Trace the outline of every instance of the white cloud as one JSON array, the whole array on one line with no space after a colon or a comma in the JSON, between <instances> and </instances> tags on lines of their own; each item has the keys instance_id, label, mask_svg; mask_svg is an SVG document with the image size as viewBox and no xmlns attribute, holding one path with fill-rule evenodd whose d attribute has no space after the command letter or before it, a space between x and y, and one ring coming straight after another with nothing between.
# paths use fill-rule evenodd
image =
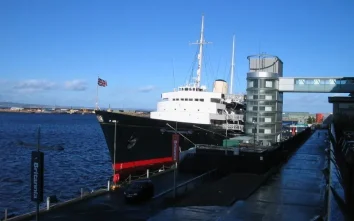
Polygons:
<instances>
[{"instance_id":1,"label":"white cloud","mask_svg":"<svg viewBox=\"0 0 354 221\"><path fill-rule=\"evenodd\" d=\"M65 88L69 90L79 91L83 91L87 89L87 85L86 81L77 79L76 80L66 81L65 84Z\"/></svg>"},{"instance_id":2,"label":"white cloud","mask_svg":"<svg viewBox=\"0 0 354 221\"><path fill-rule=\"evenodd\" d=\"M35 79L31 79L27 80L21 81L20 82L15 84L13 87L16 91L21 92L29 93L46 90L52 90L56 88L57 86L57 84L53 82L45 80Z\"/></svg>"},{"instance_id":3,"label":"white cloud","mask_svg":"<svg viewBox=\"0 0 354 221\"><path fill-rule=\"evenodd\" d=\"M152 85L147 85L149 86L142 87L138 89L139 92L146 93L152 91L156 89L156 87Z\"/></svg>"}]
</instances>

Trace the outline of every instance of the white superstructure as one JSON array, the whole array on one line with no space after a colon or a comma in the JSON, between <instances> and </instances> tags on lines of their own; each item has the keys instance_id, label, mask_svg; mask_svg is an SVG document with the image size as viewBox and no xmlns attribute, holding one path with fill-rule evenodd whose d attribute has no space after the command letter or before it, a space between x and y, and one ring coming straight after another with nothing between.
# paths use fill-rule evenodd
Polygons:
<instances>
[{"instance_id":1,"label":"white superstructure","mask_svg":"<svg viewBox=\"0 0 354 221\"><path fill-rule=\"evenodd\" d=\"M227 108L227 103L235 103L242 104L244 100L243 95L227 95L228 85L224 80L215 80L214 85L213 92L208 92L205 86L200 86L203 51L203 45L206 44L203 34L204 34L204 15L202 18L202 26L200 40L196 42L199 46L198 63L197 76L194 83L179 87L172 92L162 93L160 102L158 102L156 111L150 113L150 118L157 119L189 123L204 124L212 124L220 127L226 130L239 130L243 131L243 125L238 123L243 120L243 115L242 110L239 110Z\"/></svg>"}]
</instances>

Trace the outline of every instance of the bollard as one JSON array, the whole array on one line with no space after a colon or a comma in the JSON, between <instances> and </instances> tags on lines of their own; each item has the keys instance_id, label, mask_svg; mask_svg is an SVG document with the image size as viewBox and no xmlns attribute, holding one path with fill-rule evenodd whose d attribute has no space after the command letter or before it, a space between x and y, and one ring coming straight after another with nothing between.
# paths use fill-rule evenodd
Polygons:
<instances>
[{"instance_id":1,"label":"bollard","mask_svg":"<svg viewBox=\"0 0 354 221\"><path fill-rule=\"evenodd\" d=\"M147 178L149 178L149 169L147 169Z\"/></svg>"},{"instance_id":2,"label":"bollard","mask_svg":"<svg viewBox=\"0 0 354 221\"><path fill-rule=\"evenodd\" d=\"M50 208L50 197L47 197L46 204L47 202L47 210L51 209Z\"/></svg>"},{"instance_id":3,"label":"bollard","mask_svg":"<svg viewBox=\"0 0 354 221\"><path fill-rule=\"evenodd\" d=\"M83 188L81 188L81 199L83 196Z\"/></svg>"},{"instance_id":4,"label":"bollard","mask_svg":"<svg viewBox=\"0 0 354 221\"><path fill-rule=\"evenodd\" d=\"M5 209L4 220L6 221L7 219L7 209Z\"/></svg>"},{"instance_id":5,"label":"bollard","mask_svg":"<svg viewBox=\"0 0 354 221\"><path fill-rule=\"evenodd\" d=\"M110 191L110 180L108 180L107 189L107 191Z\"/></svg>"}]
</instances>

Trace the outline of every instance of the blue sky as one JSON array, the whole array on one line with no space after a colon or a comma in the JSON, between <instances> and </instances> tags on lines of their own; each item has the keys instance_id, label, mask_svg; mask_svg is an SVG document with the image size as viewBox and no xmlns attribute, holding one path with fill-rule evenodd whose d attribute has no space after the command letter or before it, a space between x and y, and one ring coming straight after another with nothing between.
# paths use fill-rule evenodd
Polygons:
<instances>
[{"instance_id":1,"label":"blue sky","mask_svg":"<svg viewBox=\"0 0 354 221\"><path fill-rule=\"evenodd\" d=\"M354 2L349 0L243 1L223 0L193 1L182 0L168 1L164 0L144 1L74 1L70 0L52 1L27 1L14 0L0 2L0 101L8 101L55 105L67 105L94 106L96 95L97 75L108 81L108 87L99 88L99 103L101 107L132 108L155 108L162 92L170 91L176 86L184 84L191 74L190 67L193 61L197 46L188 44L199 39L201 15L205 14L205 38L213 44L206 45L202 78L202 82L210 88L214 79L219 78L229 79L229 74L231 55L232 35L236 34L236 71L234 92L245 92L246 74L248 70L248 55L264 52L278 56L284 63L284 76L292 77L301 76L349 76L354 74L351 69L354 47L354 19L352 13L354 9ZM285 94L284 111L331 112L332 108L327 100L328 94Z\"/></svg>"}]
</instances>

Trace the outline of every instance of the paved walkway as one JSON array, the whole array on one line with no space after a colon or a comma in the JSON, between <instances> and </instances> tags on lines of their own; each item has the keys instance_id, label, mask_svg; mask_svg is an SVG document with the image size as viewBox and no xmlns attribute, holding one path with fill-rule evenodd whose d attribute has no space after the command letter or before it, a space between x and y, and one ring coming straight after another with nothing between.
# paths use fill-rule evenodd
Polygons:
<instances>
[{"instance_id":1,"label":"paved walkway","mask_svg":"<svg viewBox=\"0 0 354 221\"><path fill-rule=\"evenodd\" d=\"M246 200L236 202L232 207L215 207L211 206L205 207L179 207L166 209L155 216L149 219L149 221L170 220L196 220L241 221L283 221L297 221L310 220L317 215L322 215L325 208L325 178L322 171L325 167L325 149L328 145L324 142L326 130L318 130L305 142L281 169L278 173L272 176L265 184Z\"/></svg>"}]
</instances>

